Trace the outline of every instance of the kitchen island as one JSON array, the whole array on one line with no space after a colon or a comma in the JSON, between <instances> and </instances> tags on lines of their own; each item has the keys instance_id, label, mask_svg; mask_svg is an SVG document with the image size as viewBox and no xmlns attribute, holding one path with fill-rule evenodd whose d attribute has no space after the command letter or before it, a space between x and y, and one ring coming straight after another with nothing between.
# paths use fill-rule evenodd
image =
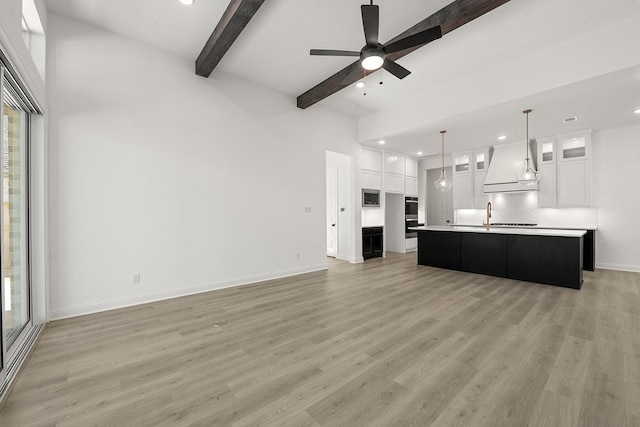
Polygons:
<instances>
[{"instance_id":1,"label":"kitchen island","mask_svg":"<svg viewBox=\"0 0 640 427\"><path fill-rule=\"evenodd\" d=\"M520 280L580 289L582 282L583 258L583 240L586 230L533 229L523 228L486 228L455 226L427 226L414 228L418 233L418 264L422 265L490 275Z\"/></svg>"}]
</instances>

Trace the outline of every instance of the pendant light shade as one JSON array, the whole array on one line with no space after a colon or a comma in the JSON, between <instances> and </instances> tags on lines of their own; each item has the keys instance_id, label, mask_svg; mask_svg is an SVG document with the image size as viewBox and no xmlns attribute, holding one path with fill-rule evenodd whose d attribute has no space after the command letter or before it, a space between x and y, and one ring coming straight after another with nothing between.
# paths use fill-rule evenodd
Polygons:
<instances>
[{"instance_id":1,"label":"pendant light shade","mask_svg":"<svg viewBox=\"0 0 640 427\"><path fill-rule=\"evenodd\" d=\"M436 189L442 192L445 192L450 190L453 184L452 180L446 177L444 165L444 135L447 131L445 130L440 131L442 138L442 165L440 178L438 180L434 181L434 185Z\"/></svg>"},{"instance_id":2,"label":"pendant light shade","mask_svg":"<svg viewBox=\"0 0 640 427\"><path fill-rule=\"evenodd\" d=\"M525 157L523 168L516 176L518 183L524 186L529 186L534 185L538 182L540 178L539 174L536 170L532 168L530 164L529 149L529 115L532 111L531 109L527 109L522 112L526 115L526 139L525 143L526 147L526 159Z\"/></svg>"}]
</instances>

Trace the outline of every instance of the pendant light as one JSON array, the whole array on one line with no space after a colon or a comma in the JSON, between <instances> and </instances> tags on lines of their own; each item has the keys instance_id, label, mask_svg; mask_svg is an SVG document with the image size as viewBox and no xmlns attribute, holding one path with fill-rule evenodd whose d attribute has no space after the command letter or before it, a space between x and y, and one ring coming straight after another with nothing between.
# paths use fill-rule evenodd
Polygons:
<instances>
[{"instance_id":1,"label":"pendant light","mask_svg":"<svg viewBox=\"0 0 640 427\"><path fill-rule=\"evenodd\" d=\"M516 176L518 183L524 186L529 186L534 185L538 182L540 178L539 173L535 169L531 168L530 162L529 151L529 115L532 111L531 109L527 109L522 112L526 115L526 139L525 143L526 147L526 157L524 162L524 166L523 170L519 172Z\"/></svg>"},{"instance_id":2,"label":"pendant light","mask_svg":"<svg viewBox=\"0 0 640 427\"><path fill-rule=\"evenodd\" d=\"M442 192L445 192L451 189L452 185L452 180L446 177L445 169L444 164L444 135L447 131L445 130L440 131L442 138L442 162L441 175L439 179L434 182L434 185L436 189Z\"/></svg>"}]
</instances>

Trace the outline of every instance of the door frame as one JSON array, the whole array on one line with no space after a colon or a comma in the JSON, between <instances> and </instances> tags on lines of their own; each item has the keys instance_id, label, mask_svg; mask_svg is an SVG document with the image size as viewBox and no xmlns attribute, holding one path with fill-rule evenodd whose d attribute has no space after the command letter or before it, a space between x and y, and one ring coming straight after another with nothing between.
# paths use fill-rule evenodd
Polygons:
<instances>
[{"instance_id":1,"label":"door frame","mask_svg":"<svg viewBox=\"0 0 640 427\"><path fill-rule=\"evenodd\" d=\"M327 203L326 218L327 236L328 234L328 227L330 227L328 204L329 202L329 192L328 183L330 175L335 178L334 181L334 192L333 196L334 208L334 219L331 226L335 229L335 236L331 252L327 241L327 256L335 258L338 256L340 247L339 240L340 221L339 214L339 196L338 192L339 186L339 178L338 167L334 166L328 166L326 169L326 183L327 181L326 195Z\"/></svg>"}]
</instances>

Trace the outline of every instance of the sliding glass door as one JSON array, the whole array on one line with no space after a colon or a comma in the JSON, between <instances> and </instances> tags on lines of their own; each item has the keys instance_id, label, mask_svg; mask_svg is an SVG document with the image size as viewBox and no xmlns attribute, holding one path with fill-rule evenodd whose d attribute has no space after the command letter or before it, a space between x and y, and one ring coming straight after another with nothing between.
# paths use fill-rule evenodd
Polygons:
<instances>
[{"instance_id":1,"label":"sliding glass door","mask_svg":"<svg viewBox=\"0 0 640 427\"><path fill-rule=\"evenodd\" d=\"M29 221L28 202L28 167L29 115L21 104L20 99L11 88L3 71L2 76L2 101L0 105L1 117L2 182L0 222L2 233L0 244L0 264L2 273L0 287L1 302L2 346L1 356L2 370L6 372L7 363L11 361L22 333L30 325L31 317L29 274L28 225Z\"/></svg>"},{"instance_id":2,"label":"sliding glass door","mask_svg":"<svg viewBox=\"0 0 640 427\"><path fill-rule=\"evenodd\" d=\"M2 107L2 251L2 281L4 300L3 304L4 318L3 331L7 346L11 346L30 319L28 275L27 226L27 214L26 145L28 133L27 120L28 116L10 96L8 92L3 94Z\"/></svg>"}]
</instances>

